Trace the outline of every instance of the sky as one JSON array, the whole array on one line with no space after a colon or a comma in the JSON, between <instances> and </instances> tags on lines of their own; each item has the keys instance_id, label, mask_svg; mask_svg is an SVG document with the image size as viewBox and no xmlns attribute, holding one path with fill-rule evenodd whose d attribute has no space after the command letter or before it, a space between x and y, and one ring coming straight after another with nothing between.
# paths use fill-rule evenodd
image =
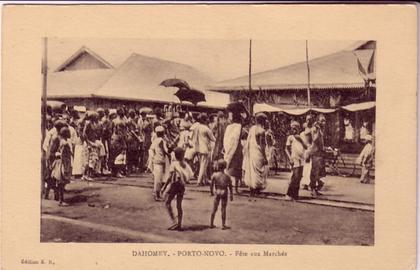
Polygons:
<instances>
[{"instance_id":1,"label":"sky","mask_svg":"<svg viewBox=\"0 0 420 270\"><path fill-rule=\"evenodd\" d=\"M198 39L192 40L178 39L105 39L55 38L48 38L48 62L49 70L54 70L81 47L85 46L92 50L114 66L117 67L133 53L145 55L190 65L205 73L217 82L243 76L248 74L249 52L249 40L214 40ZM272 40L252 40L252 73L264 71L303 61L305 61L306 53L305 40L288 40L274 39ZM330 54L350 47L358 41L352 40L308 40L308 54L310 59Z\"/></svg>"}]
</instances>

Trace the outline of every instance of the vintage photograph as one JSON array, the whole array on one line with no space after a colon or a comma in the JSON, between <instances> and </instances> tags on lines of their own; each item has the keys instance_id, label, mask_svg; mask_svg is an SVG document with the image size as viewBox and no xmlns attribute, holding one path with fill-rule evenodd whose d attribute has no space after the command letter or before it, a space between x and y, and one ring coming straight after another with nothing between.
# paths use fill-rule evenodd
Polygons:
<instances>
[{"instance_id":1,"label":"vintage photograph","mask_svg":"<svg viewBox=\"0 0 420 270\"><path fill-rule=\"evenodd\" d=\"M114 243L186 243L374 246L376 102L376 40L326 40L198 39L163 39L67 38L46 37L41 40L42 54L41 128L41 169L40 242Z\"/></svg>"}]
</instances>

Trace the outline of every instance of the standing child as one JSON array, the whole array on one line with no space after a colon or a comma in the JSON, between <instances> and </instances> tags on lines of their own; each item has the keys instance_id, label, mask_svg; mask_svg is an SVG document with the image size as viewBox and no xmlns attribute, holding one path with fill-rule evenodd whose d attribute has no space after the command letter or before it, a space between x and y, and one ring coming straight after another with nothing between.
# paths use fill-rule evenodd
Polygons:
<instances>
[{"instance_id":1,"label":"standing child","mask_svg":"<svg viewBox=\"0 0 420 270\"><path fill-rule=\"evenodd\" d=\"M54 161L52 165L51 179L54 181L56 189L57 189L59 202L59 206L68 206L68 204L64 202L64 189L66 184L70 182L71 174L72 174L71 159L72 154L70 145L68 141L70 137L70 132L67 127L63 127L60 131L58 135L60 141L58 150L55 154L56 159Z\"/></svg>"},{"instance_id":2,"label":"standing child","mask_svg":"<svg viewBox=\"0 0 420 270\"><path fill-rule=\"evenodd\" d=\"M193 174L191 167L184 161L184 150L179 147L175 147L174 152L175 160L171 164L169 170L169 175L167 180L161 191L163 194L167 188L165 204L170 218L173 223L168 229L171 230L182 230L182 221L183 215L182 202L185 190L185 184L189 182ZM177 212L178 216L176 221L175 219L171 204L172 200L176 197L177 207Z\"/></svg>"},{"instance_id":3,"label":"standing child","mask_svg":"<svg viewBox=\"0 0 420 270\"><path fill-rule=\"evenodd\" d=\"M226 225L226 211L228 200L228 193L230 193L230 200L233 201L232 182L230 176L223 172L226 168L227 164L223 159L219 159L217 163L217 172L213 173L211 180L211 187L210 189L212 197L214 195L213 191L215 186L215 191L216 195L214 199L213 211L211 215L210 228L215 228L214 223L214 219L220 202L221 200L222 229L223 230L231 228Z\"/></svg>"},{"instance_id":4,"label":"standing child","mask_svg":"<svg viewBox=\"0 0 420 270\"><path fill-rule=\"evenodd\" d=\"M356 162L362 166L362 170L360 180L361 183L366 183L366 184L370 182L370 179L369 174L373 164L374 150L374 148L372 144L373 138L371 135L366 135L365 138L366 144L363 149Z\"/></svg>"}]
</instances>

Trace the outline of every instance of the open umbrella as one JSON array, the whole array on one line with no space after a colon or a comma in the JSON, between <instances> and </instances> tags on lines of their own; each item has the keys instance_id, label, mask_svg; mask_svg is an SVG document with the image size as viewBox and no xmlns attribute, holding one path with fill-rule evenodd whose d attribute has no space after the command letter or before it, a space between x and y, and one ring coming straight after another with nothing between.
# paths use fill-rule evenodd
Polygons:
<instances>
[{"instance_id":1,"label":"open umbrella","mask_svg":"<svg viewBox=\"0 0 420 270\"><path fill-rule=\"evenodd\" d=\"M51 100L47 100L47 106L51 107L51 109L62 109L65 104L64 102Z\"/></svg>"},{"instance_id":2,"label":"open umbrella","mask_svg":"<svg viewBox=\"0 0 420 270\"><path fill-rule=\"evenodd\" d=\"M190 89L190 87L188 83L184 80L175 78L169 78L171 79L167 79L161 82L160 85L167 87L176 87L182 89L180 88L185 88Z\"/></svg>"},{"instance_id":3,"label":"open umbrella","mask_svg":"<svg viewBox=\"0 0 420 270\"><path fill-rule=\"evenodd\" d=\"M154 111L153 110L153 109L149 107L144 107L140 108L139 112L141 113L145 113L148 114Z\"/></svg>"},{"instance_id":4,"label":"open umbrella","mask_svg":"<svg viewBox=\"0 0 420 270\"><path fill-rule=\"evenodd\" d=\"M184 101L188 101L194 104L195 105L197 105L198 102L201 102L206 101L204 93L196 89L190 88L192 89L186 88L180 88L175 94L175 96L177 96L181 102Z\"/></svg>"}]
</instances>

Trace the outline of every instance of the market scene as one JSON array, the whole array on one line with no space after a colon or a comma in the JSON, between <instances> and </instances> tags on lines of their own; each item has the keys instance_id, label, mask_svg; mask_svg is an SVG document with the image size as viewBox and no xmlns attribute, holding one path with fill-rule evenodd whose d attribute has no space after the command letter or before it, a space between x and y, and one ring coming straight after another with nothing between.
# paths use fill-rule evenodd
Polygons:
<instances>
[{"instance_id":1,"label":"market scene","mask_svg":"<svg viewBox=\"0 0 420 270\"><path fill-rule=\"evenodd\" d=\"M171 57L148 56L133 44L129 51L110 42L101 46L77 40L66 47L66 41L44 39L43 88L41 115L41 242L98 242L272 244L374 245L375 157L376 41L348 41L335 48L331 41L329 51L317 54L315 41L295 41L301 50L299 57L289 63L256 68L258 61L265 60L258 57L258 40L244 40L241 53L245 63L237 73L214 79L185 57L185 63L166 59ZM158 43L150 45L158 52ZM204 51L206 45L195 46ZM172 49L182 48L181 42ZM163 48L171 48L164 42Z\"/></svg>"}]
</instances>

